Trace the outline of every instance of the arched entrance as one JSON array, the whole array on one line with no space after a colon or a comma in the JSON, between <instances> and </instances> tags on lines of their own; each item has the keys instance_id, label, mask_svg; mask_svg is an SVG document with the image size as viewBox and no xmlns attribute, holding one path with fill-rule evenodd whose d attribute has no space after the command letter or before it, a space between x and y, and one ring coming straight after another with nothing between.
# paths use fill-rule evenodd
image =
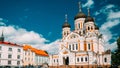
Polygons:
<instances>
[{"instance_id":1,"label":"arched entrance","mask_svg":"<svg viewBox=\"0 0 120 68\"><path fill-rule=\"evenodd\" d=\"M69 65L69 57L65 57L67 58L63 57L63 64L65 65Z\"/></svg>"}]
</instances>

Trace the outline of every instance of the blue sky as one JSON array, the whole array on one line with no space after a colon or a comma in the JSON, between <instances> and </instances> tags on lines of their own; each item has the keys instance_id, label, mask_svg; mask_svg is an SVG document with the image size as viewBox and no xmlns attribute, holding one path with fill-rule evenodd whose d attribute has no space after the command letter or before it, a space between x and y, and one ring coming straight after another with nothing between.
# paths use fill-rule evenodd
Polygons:
<instances>
[{"instance_id":1,"label":"blue sky","mask_svg":"<svg viewBox=\"0 0 120 68\"><path fill-rule=\"evenodd\" d=\"M78 12L78 2L81 1L82 5L82 10L87 16L87 8L90 7L90 15L95 18L96 22L100 29L100 32L104 35L105 35L104 37L106 44L110 46L110 49L112 49L116 48L116 41L115 43L116 38L120 35L120 27L119 29L120 23L120 7L119 9L120 3L119 5L120 1L118 0L82 0L0 0L0 22L1 28L0 30L4 30L4 32L6 37L6 41L14 42L19 44L24 43L33 45L34 47L38 47L41 49L45 49L49 51L49 47L54 46L53 50L55 49L56 51L57 47L57 43L56 43L61 37L62 30L62 26L64 22L65 18L64 15L67 14L68 14L68 21L71 25L72 27L72 31L74 28L74 17ZM29 38L29 37L33 37L34 38Z\"/></svg>"}]
</instances>

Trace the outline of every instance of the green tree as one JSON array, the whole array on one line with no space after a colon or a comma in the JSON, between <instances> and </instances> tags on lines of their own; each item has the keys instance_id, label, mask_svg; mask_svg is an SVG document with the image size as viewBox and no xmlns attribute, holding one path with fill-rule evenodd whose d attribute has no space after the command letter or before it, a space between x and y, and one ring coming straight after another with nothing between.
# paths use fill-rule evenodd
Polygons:
<instances>
[{"instance_id":1,"label":"green tree","mask_svg":"<svg viewBox=\"0 0 120 68\"><path fill-rule=\"evenodd\" d=\"M120 36L117 40L117 46L118 48L113 52L112 53L112 65L118 65L116 66L120 65Z\"/></svg>"}]
</instances>

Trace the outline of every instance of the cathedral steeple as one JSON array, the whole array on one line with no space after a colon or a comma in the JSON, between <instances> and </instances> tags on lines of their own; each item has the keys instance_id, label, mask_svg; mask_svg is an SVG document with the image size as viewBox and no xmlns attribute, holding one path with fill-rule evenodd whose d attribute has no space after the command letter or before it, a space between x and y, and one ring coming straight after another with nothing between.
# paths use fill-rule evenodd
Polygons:
<instances>
[{"instance_id":1,"label":"cathedral steeple","mask_svg":"<svg viewBox=\"0 0 120 68\"><path fill-rule=\"evenodd\" d=\"M86 22L94 22L94 20L90 15L90 8L88 8L88 15L85 21Z\"/></svg>"},{"instance_id":2,"label":"cathedral steeple","mask_svg":"<svg viewBox=\"0 0 120 68\"><path fill-rule=\"evenodd\" d=\"M82 12L81 2L78 2L79 8L79 12Z\"/></svg>"},{"instance_id":3,"label":"cathedral steeple","mask_svg":"<svg viewBox=\"0 0 120 68\"><path fill-rule=\"evenodd\" d=\"M70 28L71 27L69 23L68 22L68 18L66 13L65 16L65 22L62 27L62 28L69 27Z\"/></svg>"},{"instance_id":4,"label":"cathedral steeple","mask_svg":"<svg viewBox=\"0 0 120 68\"><path fill-rule=\"evenodd\" d=\"M0 39L1 42L4 42L4 38L3 29L2 32Z\"/></svg>"},{"instance_id":5,"label":"cathedral steeple","mask_svg":"<svg viewBox=\"0 0 120 68\"><path fill-rule=\"evenodd\" d=\"M65 16L65 21L62 27L63 31L62 32L62 36L64 40L66 36L70 33L70 29L71 27L69 23L68 22L68 18L66 13Z\"/></svg>"},{"instance_id":6,"label":"cathedral steeple","mask_svg":"<svg viewBox=\"0 0 120 68\"><path fill-rule=\"evenodd\" d=\"M78 2L79 12L74 18L74 20L78 19L79 18L86 18L86 16L82 11L82 7L81 2Z\"/></svg>"},{"instance_id":7,"label":"cathedral steeple","mask_svg":"<svg viewBox=\"0 0 120 68\"><path fill-rule=\"evenodd\" d=\"M88 16L90 16L90 8L86 8L88 9Z\"/></svg>"},{"instance_id":8,"label":"cathedral steeple","mask_svg":"<svg viewBox=\"0 0 120 68\"><path fill-rule=\"evenodd\" d=\"M66 13L65 16L65 22L68 22L68 18Z\"/></svg>"}]
</instances>

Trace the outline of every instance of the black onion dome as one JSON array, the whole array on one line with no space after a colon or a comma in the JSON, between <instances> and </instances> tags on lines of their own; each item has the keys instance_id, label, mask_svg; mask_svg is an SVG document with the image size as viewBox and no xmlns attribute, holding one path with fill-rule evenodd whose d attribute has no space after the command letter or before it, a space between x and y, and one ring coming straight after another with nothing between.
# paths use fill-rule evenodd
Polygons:
<instances>
[{"instance_id":1,"label":"black onion dome","mask_svg":"<svg viewBox=\"0 0 120 68\"><path fill-rule=\"evenodd\" d=\"M94 20L91 16L87 16L86 20L84 21L87 22L94 22Z\"/></svg>"},{"instance_id":2,"label":"black onion dome","mask_svg":"<svg viewBox=\"0 0 120 68\"><path fill-rule=\"evenodd\" d=\"M69 27L70 28L71 27L69 23L67 22L65 22L62 27L62 28Z\"/></svg>"},{"instance_id":3,"label":"black onion dome","mask_svg":"<svg viewBox=\"0 0 120 68\"><path fill-rule=\"evenodd\" d=\"M99 28L95 23L95 30L99 30Z\"/></svg>"},{"instance_id":4,"label":"black onion dome","mask_svg":"<svg viewBox=\"0 0 120 68\"><path fill-rule=\"evenodd\" d=\"M84 13L80 12L74 17L74 21L75 20L79 18L86 18L86 15Z\"/></svg>"}]
</instances>

